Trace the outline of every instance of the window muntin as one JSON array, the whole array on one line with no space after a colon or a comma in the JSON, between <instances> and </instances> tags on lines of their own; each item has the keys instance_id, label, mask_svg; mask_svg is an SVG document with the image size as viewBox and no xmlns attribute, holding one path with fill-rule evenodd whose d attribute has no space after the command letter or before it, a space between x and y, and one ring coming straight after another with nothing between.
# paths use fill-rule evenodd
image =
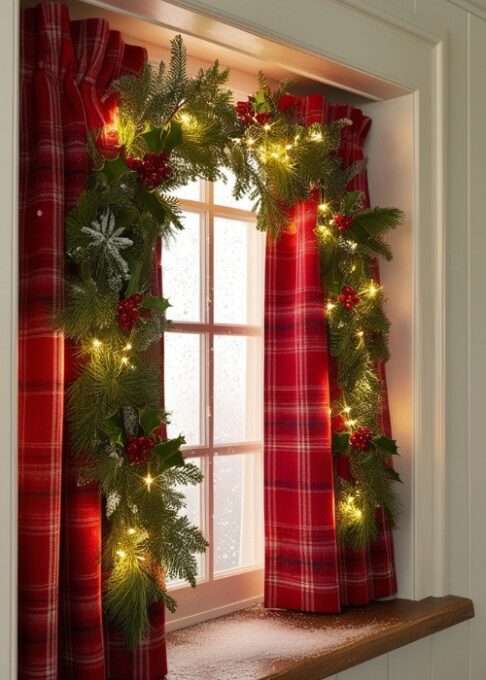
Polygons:
<instances>
[{"instance_id":1,"label":"window muntin","mask_svg":"<svg viewBox=\"0 0 486 680\"><path fill-rule=\"evenodd\" d=\"M263 269L264 235L257 231L248 201L233 201L229 185L199 182L178 193L184 213L186 229L164 245L162 258L164 293L173 306L167 312L173 326L165 333L165 400L171 415L168 430L170 436L184 434L186 438L185 455L201 467L205 476L203 484L195 489L186 490L189 516L204 532L210 543L209 551L199 559L199 581L214 590L215 601L221 606L229 603L227 586L221 588L222 600L218 599L218 582L246 572L263 570L263 490L262 467L263 373ZM170 587L184 587L185 583L175 582Z\"/></svg>"}]
</instances>

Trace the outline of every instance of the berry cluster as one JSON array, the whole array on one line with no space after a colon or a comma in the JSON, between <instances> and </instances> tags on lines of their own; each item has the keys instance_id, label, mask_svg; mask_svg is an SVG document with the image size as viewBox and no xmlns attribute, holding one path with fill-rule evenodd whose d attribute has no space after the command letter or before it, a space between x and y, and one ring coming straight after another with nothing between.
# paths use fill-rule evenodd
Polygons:
<instances>
[{"instance_id":1,"label":"berry cluster","mask_svg":"<svg viewBox=\"0 0 486 680\"><path fill-rule=\"evenodd\" d=\"M340 295L337 296L338 301L342 303L347 310L350 310L356 305L360 302L360 298L357 296L356 292L352 287L348 286L344 286Z\"/></svg>"},{"instance_id":2,"label":"berry cluster","mask_svg":"<svg viewBox=\"0 0 486 680\"><path fill-rule=\"evenodd\" d=\"M333 219L333 222L340 232L344 232L348 230L351 226L353 222L353 218L348 215L336 214Z\"/></svg>"},{"instance_id":3,"label":"berry cluster","mask_svg":"<svg viewBox=\"0 0 486 680\"><path fill-rule=\"evenodd\" d=\"M277 102L277 107L278 111L282 113L286 113L294 111L297 106L298 101L296 97L291 95L286 94L280 97Z\"/></svg>"},{"instance_id":4,"label":"berry cluster","mask_svg":"<svg viewBox=\"0 0 486 680\"><path fill-rule=\"evenodd\" d=\"M172 168L169 162L169 154L164 152L160 153L149 152L145 154L142 160L131 157L127 157L125 162L129 168L137 173L142 184L149 189L153 189L157 187L164 181L170 177L172 173Z\"/></svg>"},{"instance_id":5,"label":"berry cluster","mask_svg":"<svg viewBox=\"0 0 486 680\"><path fill-rule=\"evenodd\" d=\"M238 117L244 125L250 125L256 122L257 123L262 126L271 120L271 112L263 112L255 113L253 107L252 101L250 99L246 101L238 101L236 105L236 112Z\"/></svg>"},{"instance_id":6,"label":"berry cluster","mask_svg":"<svg viewBox=\"0 0 486 680\"><path fill-rule=\"evenodd\" d=\"M155 439L150 436L143 436L130 436L125 446L125 452L130 462L134 464L145 462L148 458L151 450L155 444Z\"/></svg>"},{"instance_id":7,"label":"berry cluster","mask_svg":"<svg viewBox=\"0 0 486 680\"><path fill-rule=\"evenodd\" d=\"M360 452L366 452L370 449L371 441L373 437L373 433L369 429L365 427L360 427L351 434L349 438L349 443L351 447Z\"/></svg>"},{"instance_id":8,"label":"berry cluster","mask_svg":"<svg viewBox=\"0 0 486 680\"><path fill-rule=\"evenodd\" d=\"M140 306L143 300L143 296L139 293L135 293L126 298L120 300L118 307L118 323L121 329L126 332L131 331L140 314L139 306Z\"/></svg>"}]
</instances>

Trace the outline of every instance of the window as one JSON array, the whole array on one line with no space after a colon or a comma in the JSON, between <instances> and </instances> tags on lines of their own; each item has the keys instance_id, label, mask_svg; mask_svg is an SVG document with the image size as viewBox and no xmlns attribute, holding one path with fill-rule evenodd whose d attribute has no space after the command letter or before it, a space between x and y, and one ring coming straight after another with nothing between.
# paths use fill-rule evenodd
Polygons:
<instances>
[{"instance_id":1,"label":"window","mask_svg":"<svg viewBox=\"0 0 486 680\"><path fill-rule=\"evenodd\" d=\"M228 183L193 183L178 193L184 213L185 228L164 246L162 257L164 293L172 305L167 314L173 325L165 335L165 399L170 413L169 436L186 436L185 456L202 469L205 479L201 487L186 489L189 518L201 527L211 546L199 560L198 588L193 592L180 582L171 583L179 606L176 618L187 623L238 605L262 595L263 538L262 423L263 364L262 360L263 272L264 235L257 231L249 200L235 201L231 195L231 177Z\"/></svg>"}]
</instances>

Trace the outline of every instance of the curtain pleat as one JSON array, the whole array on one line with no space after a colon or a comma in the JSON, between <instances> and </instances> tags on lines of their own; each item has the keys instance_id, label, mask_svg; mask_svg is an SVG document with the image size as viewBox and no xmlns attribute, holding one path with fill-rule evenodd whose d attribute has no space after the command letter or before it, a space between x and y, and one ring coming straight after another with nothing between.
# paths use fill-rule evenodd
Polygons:
<instances>
[{"instance_id":1,"label":"curtain pleat","mask_svg":"<svg viewBox=\"0 0 486 680\"><path fill-rule=\"evenodd\" d=\"M319 271L319 255L314 231L317 221L317 205L315 200L306 200L292 208L290 228L277 242L267 241L266 258L265 332L265 606L331 613L348 604L364 604L375 598L389 596L396 592L396 582L392 534L382 511L378 511L378 536L368 550L358 552L338 546L336 541L330 406L339 393L332 357L328 353L327 330L323 309L324 294ZM364 157L363 146L372 121L352 106L330 104L319 94L295 100L305 124L326 123L347 117L352 123L342 130L339 155L345 166ZM367 174L365 170L351 181L347 189L363 191L364 206L369 206ZM385 433L391 434L385 382L381 419ZM378 368L385 379L384 366Z\"/></svg>"},{"instance_id":2,"label":"curtain pleat","mask_svg":"<svg viewBox=\"0 0 486 680\"><path fill-rule=\"evenodd\" d=\"M163 606L154 608L152 634L136 653L126 652L119 632L104 626L102 615L102 576L100 562L102 519L100 496L96 486L78 486L76 466L70 450L68 427L64 420L66 388L76 376L72 347L55 328L54 319L62 303L64 267L64 218L84 189L90 169L86 146L88 130L102 128L113 105L106 91L113 79L124 73L137 73L146 59L145 49L124 45L121 34L110 31L107 22L98 19L70 22L66 6L42 2L38 7L21 10L20 236L19 399L19 680L160 680L166 673Z\"/></svg>"}]
</instances>

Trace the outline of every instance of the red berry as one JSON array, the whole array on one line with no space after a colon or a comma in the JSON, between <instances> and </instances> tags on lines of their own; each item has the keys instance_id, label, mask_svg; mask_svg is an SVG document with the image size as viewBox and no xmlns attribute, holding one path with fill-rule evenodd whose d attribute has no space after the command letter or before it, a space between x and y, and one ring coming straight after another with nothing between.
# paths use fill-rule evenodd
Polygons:
<instances>
[{"instance_id":1,"label":"red berry","mask_svg":"<svg viewBox=\"0 0 486 680\"><path fill-rule=\"evenodd\" d=\"M342 289L341 294L339 294L337 298L339 302L341 302L348 311L352 309L356 305L360 302L360 298L357 296L356 292L352 287L348 286L344 286Z\"/></svg>"},{"instance_id":2,"label":"red berry","mask_svg":"<svg viewBox=\"0 0 486 680\"><path fill-rule=\"evenodd\" d=\"M343 232L347 230L352 226L353 220L351 216L347 215L341 215L339 214L334 216L333 223L337 226L339 231Z\"/></svg>"},{"instance_id":3,"label":"red berry","mask_svg":"<svg viewBox=\"0 0 486 680\"><path fill-rule=\"evenodd\" d=\"M269 112L259 112L261 113L257 113L255 117L257 122L261 125L263 125L268 122L271 118L271 113Z\"/></svg>"},{"instance_id":4,"label":"red berry","mask_svg":"<svg viewBox=\"0 0 486 680\"><path fill-rule=\"evenodd\" d=\"M133 293L130 297L131 301L132 299L136 305L140 305L143 300L143 295L139 293Z\"/></svg>"},{"instance_id":5,"label":"red berry","mask_svg":"<svg viewBox=\"0 0 486 680\"><path fill-rule=\"evenodd\" d=\"M366 452L369 450L373 436L373 434L367 427L362 427L357 429L350 435L349 439L349 443L351 447L360 452Z\"/></svg>"}]
</instances>

